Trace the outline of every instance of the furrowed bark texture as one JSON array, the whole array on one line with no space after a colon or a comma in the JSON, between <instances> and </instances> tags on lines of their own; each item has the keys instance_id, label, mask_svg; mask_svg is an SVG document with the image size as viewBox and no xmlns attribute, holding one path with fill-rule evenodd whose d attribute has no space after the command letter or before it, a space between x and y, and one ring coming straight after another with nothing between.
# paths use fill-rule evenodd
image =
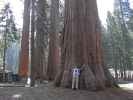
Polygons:
<instances>
[{"instance_id":1,"label":"furrowed bark texture","mask_svg":"<svg viewBox=\"0 0 133 100\"><path fill-rule=\"evenodd\" d=\"M35 54L36 60L35 58L36 62L36 65L35 63L36 68L36 72L34 73L36 73L35 77L42 80L46 78L46 61L45 57L46 43L46 37L47 39L46 35L47 33L46 22L47 18L46 20L46 14L45 10L46 11L45 9L46 5L46 1L44 0L38 0L37 5L37 13L36 28L36 45Z\"/></svg>"},{"instance_id":2,"label":"furrowed bark texture","mask_svg":"<svg viewBox=\"0 0 133 100\"><path fill-rule=\"evenodd\" d=\"M107 69L104 68L102 59L100 43L100 25L97 8L96 0L65 0L65 16L64 29L65 27L64 33L62 37L62 47L61 54L62 52L61 65L60 70L55 80L55 84L58 85L65 87L71 87L72 79L72 71L71 71L74 66L78 66L81 70L79 85L81 86L78 86L82 89L96 90L97 89L104 89L106 86L107 81L110 76L109 73L107 77ZM113 83L110 81L107 82L111 85Z\"/></svg>"},{"instance_id":3,"label":"furrowed bark texture","mask_svg":"<svg viewBox=\"0 0 133 100\"><path fill-rule=\"evenodd\" d=\"M50 15L51 19L50 18L51 22L50 29L49 37L50 41L49 42L49 53L48 60L47 75L49 80L54 80L56 75L59 64L60 57L59 56L59 29L58 31L59 27L59 0L52 0L51 3L51 17Z\"/></svg>"},{"instance_id":4,"label":"furrowed bark texture","mask_svg":"<svg viewBox=\"0 0 133 100\"><path fill-rule=\"evenodd\" d=\"M26 77L28 73L28 69L29 59L29 31L30 17L30 0L25 0L24 3L24 10L23 25L22 38L21 42L21 46L20 59L19 72L20 76Z\"/></svg>"}]
</instances>

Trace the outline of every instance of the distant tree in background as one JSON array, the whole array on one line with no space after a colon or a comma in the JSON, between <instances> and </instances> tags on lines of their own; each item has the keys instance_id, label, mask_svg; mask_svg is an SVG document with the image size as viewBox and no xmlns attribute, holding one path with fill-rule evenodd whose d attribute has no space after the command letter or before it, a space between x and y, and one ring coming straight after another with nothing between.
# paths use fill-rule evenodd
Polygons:
<instances>
[{"instance_id":1,"label":"distant tree in background","mask_svg":"<svg viewBox=\"0 0 133 100\"><path fill-rule=\"evenodd\" d=\"M12 11L10 7L10 4L6 4L2 10L0 12L0 26L1 32L4 34L0 34L1 36L1 42L0 40L1 44L0 42L1 46L1 56L3 59L3 69L5 72L5 65L6 55L6 51L7 47L11 45L12 43L17 41L19 39L19 35L17 31L16 24L15 26L15 21L14 21L15 19Z\"/></svg>"},{"instance_id":2,"label":"distant tree in background","mask_svg":"<svg viewBox=\"0 0 133 100\"><path fill-rule=\"evenodd\" d=\"M117 79L118 75L117 72L118 66L122 66L120 64L120 60L122 59L118 59L123 55L123 52L121 51L123 51L121 47L122 47L122 43L123 43L121 31L120 31L117 23L114 16L111 16L113 15L109 12L108 11L107 26L107 31L109 32L110 40L109 42L111 43L111 47L110 47L112 54L112 61L111 59L112 63L111 65L115 70L115 75Z\"/></svg>"},{"instance_id":3,"label":"distant tree in background","mask_svg":"<svg viewBox=\"0 0 133 100\"><path fill-rule=\"evenodd\" d=\"M104 53L105 56L110 59L109 63L107 60L106 64L109 66L114 68L115 70L115 76L117 80L119 75L122 79L128 79L128 75L127 71L131 70L132 68L132 51L133 47L132 40L133 40L131 27L132 27L132 13L130 12L129 16L125 18L126 17L122 17L122 15L119 3L116 4L118 5L115 5L114 13L112 13L108 12L107 21L107 28L106 32L107 34L103 34L104 36L104 40L101 41L104 41L103 48L109 53ZM105 40L105 35L106 35L106 39ZM105 43L106 41L106 45Z\"/></svg>"},{"instance_id":4,"label":"distant tree in background","mask_svg":"<svg viewBox=\"0 0 133 100\"><path fill-rule=\"evenodd\" d=\"M129 20L127 22L128 28L130 32L133 32L133 9L131 9L130 13L131 11L131 15L129 16Z\"/></svg>"},{"instance_id":5,"label":"distant tree in background","mask_svg":"<svg viewBox=\"0 0 133 100\"><path fill-rule=\"evenodd\" d=\"M4 29L0 31L2 31L7 35L6 38L7 42L7 46L11 43L9 42L14 42L19 39L19 34L17 32L16 24L15 23L15 19L12 11L10 7L10 4L6 4L2 10L0 12L0 25L1 29ZM1 35L4 39L4 34L2 34Z\"/></svg>"}]
</instances>

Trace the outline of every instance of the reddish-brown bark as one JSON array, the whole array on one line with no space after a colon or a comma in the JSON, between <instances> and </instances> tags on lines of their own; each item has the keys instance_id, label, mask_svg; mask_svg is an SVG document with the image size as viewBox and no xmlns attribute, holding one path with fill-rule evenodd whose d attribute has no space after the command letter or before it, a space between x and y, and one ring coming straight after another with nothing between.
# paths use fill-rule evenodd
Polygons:
<instances>
[{"instance_id":1,"label":"reddish-brown bark","mask_svg":"<svg viewBox=\"0 0 133 100\"><path fill-rule=\"evenodd\" d=\"M25 39L26 40L27 35L26 37L24 36L23 35L22 42L23 42L21 47L20 60L19 73L20 76L25 76L23 77L27 76L28 70L29 59L29 55L28 52L29 54L28 50L29 48L26 49L27 46L26 45L30 43L26 43ZM24 43L25 43L25 44L24 45Z\"/></svg>"},{"instance_id":2,"label":"reddish-brown bark","mask_svg":"<svg viewBox=\"0 0 133 100\"><path fill-rule=\"evenodd\" d=\"M23 25L22 38L21 43L21 47L20 58L19 73L20 75L25 77L26 75L27 77L28 71L29 57L29 31L30 17L30 0L25 0L24 5L24 10Z\"/></svg>"},{"instance_id":3,"label":"reddish-brown bark","mask_svg":"<svg viewBox=\"0 0 133 100\"><path fill-rule=\"evenodd\" d=\"M102 89L106 87L106 83L107 79L103 65L102 60L101 50L100 43L100 24L98 16L97 6L96 4L96 0L65 0L65 21L64 26L65 24L65 29L62 40L62 57L61 59L62 61L60 70L57 76L55 81L56 85L60 85L66 87L71 87L72 79L72 68L75 66L79 67L81 70L80 81L80 88L89 89L91 90L100 89L98 88Z\"/></svg>"}]
</instances>

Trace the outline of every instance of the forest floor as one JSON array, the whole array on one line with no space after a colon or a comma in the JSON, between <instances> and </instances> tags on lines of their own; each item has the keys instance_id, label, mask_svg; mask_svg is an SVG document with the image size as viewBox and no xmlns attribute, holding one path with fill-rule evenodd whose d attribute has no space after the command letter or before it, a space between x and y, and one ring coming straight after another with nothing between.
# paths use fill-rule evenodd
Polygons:
<instances>
[{"instance_id":1,"label":"forest floor","mask_svg":"<svg viewBox=\"0 0 133 100\"><path fill-rule=\"evenodd\" d=\"M133 100L133 90L111 89L107 89L103 91L93 92L81 90L75 90L60 88L56 88L54 87L50 84L42 84L37 87L32 88L24 87L0 87L0 100Z\"/></svg>"}]
</instances>

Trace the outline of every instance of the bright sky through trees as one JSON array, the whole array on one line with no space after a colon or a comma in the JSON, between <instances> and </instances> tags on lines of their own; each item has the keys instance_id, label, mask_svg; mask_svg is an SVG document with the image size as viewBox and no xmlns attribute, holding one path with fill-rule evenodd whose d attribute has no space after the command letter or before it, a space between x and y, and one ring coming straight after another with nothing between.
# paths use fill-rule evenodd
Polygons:
<instances>
[{"instance_id":1,"label":"bright sky through trees","mask_svg":"<svg viewBox=\"0 0 133 100\"><path fill-rule=\"evenodd\" d=\"M16 23L19 24L17 26L21 27L22 25L22 20L23 16L22 18L23 10L23 2L21 2L25 0L0 0L0 8L4 6L1 6L5 4L3 3L10 2L11 4L11 8L12 8L16 19ZM105 25L106 23L106 19L107 11L111 11L112 13L113 9L113 6L114 0L97 0L99 13L100 19L101 19L103 24ZM130 0L131 4L131 7L133 7L133 0Z\"/></svg>"},{"instance_id":2,"label":"bright sky through trees","mask_svg":"<svg viewBox=\"0 0 133 100\"><path fill-rule=\"evenodd\" d=\"M111 11L112 13L113 9L114 0L97 0L98 7L99 15L100 19L101 19L103 24L106 24L106 21L107 11Z\"/></svg>"},{"instance_id":3,"label":"bright sky through trees","mask_svg":"<svg viewBox=\"0 0 133 100\"><path fill-rule=\"evenodd\" d=\"M116 0L97 0L98 8L99 12L99 16L102 21L103 24L106 25L106 23L107 11L109 11L113 12L114 6L114 1ZM131 5L130 6L132 9L133 7L133 0L129 0Z\"/></svg>"}]
</instances>

